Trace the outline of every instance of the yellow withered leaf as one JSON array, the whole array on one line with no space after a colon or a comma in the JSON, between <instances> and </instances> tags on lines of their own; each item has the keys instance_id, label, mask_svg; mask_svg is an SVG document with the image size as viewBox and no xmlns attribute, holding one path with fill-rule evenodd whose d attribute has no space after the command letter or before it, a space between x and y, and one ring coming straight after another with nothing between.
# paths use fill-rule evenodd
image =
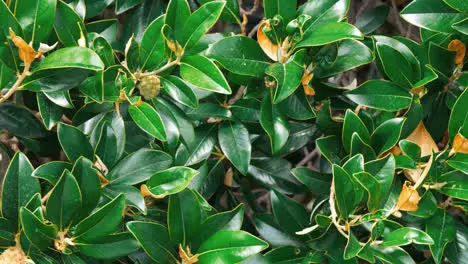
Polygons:
<instances>
[{"instance_id":1,"label":"yellow withered leaf","mask_svg":"<svg viewBox=\"0 0 468 264\"><path fill-rule=\"evenodd\" d=\"M468 155L468 139L463 136L463 135L459 133L455 136L454 140L453 145L451 152L456 153L467 153Z\"/></svg>"},{"instance_id":2,"label":"yellow withered leaf","mask_svg":"<svg viewBox=\"0 0 468 264\"><path fill-rule=\"evenodd\" d=\"M18 49L18 54L20 58L24 63L28 64L32 63L35 59L37 55L37 52L30 46L20 37L15 34L11 28L10 29L10 35L13 42Z\"/></svg>"},{"instance_id":3,"label":"yellow withered leaf","mask_svg":"<svg viewBox=\"0 0 468 264\"><path fill-rule=\"evenodd\" d=\"M306 69L302 78L302 83L304 90L305 94L309 96L311 96L315 95L315 91L311 86L310 88L309 84L313 77L314 76L313 73L308 73Z\"/></svg>"},{"instance_id":4,"label":"yellow withered leaf","mask_svg":"<svg viewBox=\"0 0 468 264\"><path fill-rule=\"evenodd\" d=\"M421 149L421 157L427 156L432 154L432 151L436 152L440 151L439 150L437 145L430 134L425 127L422 121L420 121L420 122L416 128L406 139L411 141L417 144Z\"/></svg>"},{"instance_id":5,"label":"yellow withered leaf","mask_svg":"<svg viewBox=\"0 0 468 264\"><path fill-rule=\"evenodd\" d=\"M415 189L408 181L403 184L402 190L398 199L397 206L398 210L411 212L412 211L416 211L418 208L418 204L421 199L416 189Z\"/></svg>"},{"instance_id":6,"label":"yellow withered leaf","mask_svg":"<svg viewBox=\"0 0 468 264\"><path fill-rule=\"evenodd\" d=\"M275 44L273 44L269 38L266 35L263 30L264 25L265 26L269 28L271 26L270 25L269 21L265 20L259 26L257 32L257 40L260 46L267 56L274 61L278 61L279 60L278 56L279 50L279 46Z\"/></svg>"},{"instance_id":7,"label":"yellow withered leaf","mask_svg":"<svg viewBox=\"0 0 468 264\"><path fill-rule=\"evenodd\" d=\"M456 39L456 40L451 41L448 47L448 50L452 51L456 51L455 63L458 64L462 64L465 56L466 54L466 45L459 40Z\"/></svg>"}]
</instances>

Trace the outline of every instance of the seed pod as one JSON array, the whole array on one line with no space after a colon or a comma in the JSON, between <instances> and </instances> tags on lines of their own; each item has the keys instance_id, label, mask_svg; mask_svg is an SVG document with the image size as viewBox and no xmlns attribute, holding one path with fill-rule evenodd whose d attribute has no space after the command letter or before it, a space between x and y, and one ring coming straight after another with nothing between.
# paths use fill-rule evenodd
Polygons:
<instances>
[{"instance_id":1,"label":"seed pod","mask_svg":"<svg viewBox=\"0 0 468 264\"><path fill-rule=\"evenodd\" d=\"M141 95L147 100L153 99L154 98L158 95L160 91L161 85L160 79L156 76L151 75L149 76L143 76L139 81L138 89L139 89Z\"/></svg>"}]
</instances>

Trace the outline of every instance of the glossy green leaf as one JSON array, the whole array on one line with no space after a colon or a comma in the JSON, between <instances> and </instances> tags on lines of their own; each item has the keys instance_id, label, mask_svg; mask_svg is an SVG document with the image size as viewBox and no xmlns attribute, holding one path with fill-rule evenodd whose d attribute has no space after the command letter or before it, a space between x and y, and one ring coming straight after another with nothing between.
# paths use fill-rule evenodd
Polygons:
<instances>
[{"instance_id":1,"label":"glossy green leaf","mask_svg":"<svg viewBox=\"0 0 468 264\"><path fill-rule=\"evenodd\" d=\"M52 242L57 239L58 231L56 226L52 224L46 224L29 210L23 207L20 210L21 224L23 228L23 232L31 243L38 248L43 250L49 248L47 247L52 246Z\"/></svg>"},{"instance_id":2,"label":"glossy green leaf","mask_svg":"<svg viewBox=\"0 0 468 264\"><path fill-rule=\"evenodd\" d=\"M99 56L103 62L106 67L109 67L115 64L114 53L111 45L105 38L101 37L96 37L93 41L92 45L93 49Z\"/></svg>"},{"instance_id":3,"label":"glossy green leaf","mask_svg":"<svg viewBox=\"0 0 468 264\"><path fill-rule=\"evenodd\" d=\"M217 42L209 46L208 50L206 51L208 57L213 59L219 63L223 67L227 69L227 70L236 74L258 77L263 77L265 70L269 65L268 58L264 53L257 42L250 38L243 36L233 36L224 38Z\"/></svg>"},{"instance_id":4,"label":"glossy green leaf","mask_svg":"<svg viewBox=\"0 0 468 264\"><path fill-rule=\"evenodd\" d=\"M45 59L41 61L37 68L33 69L36 71L48 70L64 68L76 68L92 70L96 71L104 69L104 64L100 58L95 52L90 49L82 47L72 47L68 48L63 48L53 52L48 55Z\"/></svg>"},{"instance_id":5,"label":"glossy green leaf","mask_svg":"<svg viewBox=\"0 0 468 264\"><path fill-rule=\"evenodd\" d=\"M345 150L349 152L351 148L352 136L355 131L359 136L365 143L370 141L370 137L369 132L367 128L360 118L352 111L348 109L346 113L343 125L342 140L343 145Z\"/></svg>"},{"instance_id":6,"label":"glossy green leaf","mask_svg":"<svg viewBox=\"0 0 468 264\"><path fill-rule=\"evenodd\" d=\"M55 13L54 27L58 38L63 45L67 47L78 46L78 42L80 38L82 33L86 37L86 30L82 18L68 5L64 2L59 0L57 3L57 7Z\"/></svg>"},{"instance_id":7,"label":"glossy green leaf","mask_svg":"<svg viewBox=\"0 0 468 264\"><path fill-rule=\"evenodd\" d=\"M265 241L259 239L244 231L221 230L204 242L196 253L200 254L198 263L202 264L213 263L217 261L220 261L224 263L233 263L240 262L255 254L260 252L269 246Z\"/></svg>"},{"instance_id":8,"label":"glossy green leaf","mask_svg":"<svg viewBox=\"0 0 468 264\"><path fill-rule=\"evenodd\" d=\"M356 27L360 29L362 33L366 34L370 34L376 30L385 23L386 20L389 13L390 9L388 5L380 5L376 7L368 10L358 17L356 21Z\"/></svg>"},{"instance_id":9,"label":"glossy green leaf","mask_svg":"<svg viewBox=\"0 0 468 264\"><path fill-rule=\"evenodd\" d=\"M291 95L298 88L301 83L304 72L304 62L305 50L300 50L289 60L285 63L276 63L267 68L265 73L275 79L276 84L273 99L273 103L276 104L282 101Z\"/></svg>"},{"instance_id":10,"label":"glossy green leaf","mask_svg":"<svg viewBox=\"0 0 468 264\"><path fill-rule=\"evenodd\" d=\"M63 113L62 109L49 100L45 95L41 93L37 93L37 101L40 113L43 120L44 124L48 130L52 129L59 120L60 122L61 116L62 118Z\"/></svg>"},{"instance_id":11,"label":"glossy green leaf","mask_svg":"<svg viewBox=\"0 0 468 264\"><path fill-rule=\"evenodd\" d=\"M87 243L95 242L104 237L116 231L121 223L123 213L125 206L125 199L124 195L120 195L102 207L97 210L92 214L80 222L76 227L73 237L74 240Z\"/></svg>"},{"instance_id":12,"label":"glossy green leaf","mask_svg":"<svg viewBox=\"0 0 468 264\"><path fill-rule=\"evenodd\" d=\"M57 0L41 0L37 1L25 0L17 0L16 5L15 16L20 24L24 31L25 37L25 41L28 42L32 41L35 44L45 40L49 35L53 28L53 20L50 18L53 17L55 13L55 9L57 4Z\"/></svg>"},{"instance_id":13,"label":"glossy green leaf","mask_svg":"<svg viewBox=\"0 0 468 264\"><path fill-rule=\"evenodd\" d=\"M183 57L180 67L180 74L183 79L188 82L201 89L223 94L231 94L231 89L229 85L224 76L218 67L209 59L201 55L191 55L193 56Z\"/></svg>"},{"instance_id":14,"label":"glossy green leaf","mask_svg":"<svg viewBox=\"0 0 468 264\"><path fill-rule=\"evenodd\" d=\"M99 177L99 172L93 168L93 163L89 160L83 157L80 157L73 166L72 173L76 180L80 189L82 200L81 207L78 211L76 217L80 220L88 216L95 208L98 204L101 192L101 183Z\"/></svg>"},{"instance_id":15,"label":"glossy green leaf","mask_svg":"<svg viewBox=\"0 0 468 264\"><path fill-rule=\"evenodd\" d=\"M356 103L372 108L385 111L396 111L404 109L408 107L411 103L411 95L407 92L393 83L379 80L372 80L366 82L357 88L346 93L345 94L347 97Z\"/></svg>"},{"instance_id":16,"label":"glossy green leaf","mask_svg":"<svg viewBox=\"0 0 468 264\"><path fill-rule=\"evenodd\" d=\"M460 199L464 200L468 200L468 183L466 180L466 174L459 171L453 171L439 176L438 181L446 184L441 188L438 191L446 195Z\"/></svg>"},{"instance_id":17,"label":"glossy green leaf","mask_svg":"<svg viewBox=\"0 0 468 264\"><path fill-rule=\"evenodd\" d=\"M265 0L264 3L265 17L268 18L272 18L276 16L274 15L279 15L286 21L284 22L288 22L296 17L296 13L295 12L297 4L297 0L286 1L276 0Z\"/></svg>"},{"instance_id":18,"label":"glossy green leaf","mask_svg":"<svg viewBox=\"0 0 468 264\"><path fill-rule=\"evenodd\" d=\"M203 36L216 22L220 16L223 9L227 2L221 1L212 1L214 2L209 2L203 5L192 14L186 21L182 30L180 37L180 42L181 46L185 49L189 49L193 47Z\"/></svg>"},{"instance_id":19,"label":"glossy green leaf","mask_svg":"<svg viewBox=\"0 0 468 264\"><path fill-rule=\"evenodd\" d=\"M300 6L297 13L308 15L310 16L310 25L306 28L315 29L329 23L341 21L345 17L350 5L350 0L318 0L313 2L309 1Z\"/></svg>"},{"instance_id":20,"label":"glossy green leaf","mask_svg":"<svg viewBox=\"0 0 468 264\"><path fill-rule=\"evenodd\" d=\"M181 35L187 20L191 14L190 7L187 0L171 0L167 8L166 15L164 23L168 25L172 32L173 36L176 40L181 41Z\"/></svg>"},{"instance_id":21,"label":"glossy green leaf","mask_svg":"<svg viewBox=\"0 0 468 264\"><path fill-rule=\"evenodd\" d=\"M273 190L270 194L271 200L272 210L276 220L283 230L293 235L297 232L302 230L310 226L309 219L309 214L302 205L288 198L282 194Z\"/></svg>"},{"instance_id":22,"label":"glossy green leaf","mask_svg":"<svg viewBox=\"0 0 468 264\"><path fill-rule=\"evenodd\" d=\"M352 175L356 182L360 184L362 188L363 188L367 191L368 197L367 202L367 206L370 212L372 212L376 211L379 207L379 205L381 197L381 187L379 181L374 177L370 174L366 172L360 172L362 173L357 173Z\"/></svg>"},{"instance_id":23,"label":"glossy green leaf","mask_svg":"<svg viewBox=\"0 0 468 264\"><path fill-rule=\"evenodd\" d=\"M79 185L74 176L67 170L65 170L58 182L54 187L48 200L46 206L47 218L53 223L57 225L60 231L67 229L76 219L76 215L82 206L82 197Z\"/></svg>"},{"instance_id":24,"label":"glossy green leaf","mask_svg":"<svg viewBox=\"0 0 468 264\"><path fill-rule=\"evenodd\" d=\"M444 209L439 209L426 223L426 233L433 239L434 243L433 245L430 245L430 250L434 260L437 263L441 263L444 251L447 244L455 239L456 233L455 225L453 217L447 213Z\"/></svg>"},{"instance_id":25,"label":"glossy green leaf","mask_svg":"<svg viewBox=\"0 0 468 264\"><path fill-rule=\"evenodd\" d=\"M163 92L164 91L168 93L174 100L184 105L195 109L199 107L198 99L196 95L193 91L191 87L181 79L179 77L170 75L171 76L165 76L161 78L161 82L164 88Z\"/></svg>"},{"instance_id":26,"label":"glossy green leaf","mask_svg":"<svg viewBox=\"0 0 468 264\"><path fill-rule=\"evenodd\" d=\"M289 126L285 117L278 105L272 104L272 99L269 93L267 93L262 102L261 109L261 113L260 122L263 128L266 132L270 138L272 152L275 153L279 151L286 143L289 136Z\"/></svg>"},{"instance_id":27,"label":"glossy green leaf","mask_svg":"<svg viewBox=\"0 0 468 264\"><path fill-rule=\"evenodd\" d=\"M201 223L201 210L200 205L194 193L189 189L185 189L185 190L174 195L170 196L168 208L168 219L167 219L170 236L175 243L184 245L188 243L191 239L199 230Z\"/></svg>"},{"instance_id":28,"label":"glossy green leaf","mask_svg":"<svg viewBox=\"0 0 468 264\"><path fill-rule=\"evenodd\" d=\"M466 89L458 98L453 107L452 110L449 121L448 128L448 134L452 142L461 127L463 126L468 115L468 114L465 107L468 103L468 92Z\"/></svg>"},{"instance_id":29,"label":"glossy green leaf","mask_svg":"<svg viewBox=\"0 0 468 264\"><path fill-rule=\"evenodd\" d=\"M114 199L121 194L124 194L125 198L125 204L130 207L133 207L139 210L142 214L147 215L147 209L144 198L140 190L136 187L122 184L108 184L102 191L103 195L110 199Z\"/></svg>"},{"instance_id":30,"label":"glossy green leaf","mask_svg":"<svg viewBox=\"0 0 468 264\"><path fill-rule=\"evenodd\" d=\"M94 152L88 140L84 134L78 129L72 126L63 123L59 123L57 131L59 141L63 149L69 160L73 162L77 160L81 156L85 157L90 160L94 160Z\"/></svg>"},{"instance_id":31,"label":"glossy green leaf","mask_svg":"<svg viewBox=\"0 0 468 264\"><path fill-rule=\"evenodd\" d=\"M175 243L171 241L167 228L160 224L152 222L147 222L134 221L126 223L128 229L138 241L148 256L150 256L152 260L158 263L176 264L178 259L173 255L177 255L174 249L176 247Z\"/></svg>"},{"instance_id":32,"label":"glossy green leaf","mask_svg":"<svg viewBox=\"0 0 468 264\"><path fill-rule=\"evenodd\" d=\"M10 27L17 35L22 36L23 31L21 26L18 21L8 7L4 1L0 2L0 43L4 43L7 41L7 37L10 35L9 31Z\"/></svg>"},{"instance_id":33,"label":"glossy green leaf","mask_svg":"<svg viewBox=\"0 0 468 264\"><path fill-rule=\"evenodd\" d=\"M136 106L132 105L128 108L128 110L132 118L139 127L144 131L150 135L162 141L166 141L167 137L164 125L159 115L155 109L149 104L143 101L140 106Z\"/></svg>"},{"instance_id":34,"label":"glossy green leaf","mask_svg":"<svg viewBox=\"0 0 468 264\"><path fill-rule=\"evenodd\" d=\"M325 194L325 195L329 193L332 179L331 179L330 175L326 175L315 171L309 168L303 167L299 167L292 170L291 173L302 183L307 187L314 193L321 194Z\"/></svg>"},{"instance_id":35,"label":"glossy green leaf","mask_svg":"<svg viewBox=\"0 0 468 264\"><path fill-rule=\"evenodd\" d=\"M354 234L350 231L349 234L349 236L344 253L344 259L347 260L351 259L357 256L357 255L361 249L361 244L360 246L359 241Z\"/></svg>"},{"instance_id":36,"label":"glossy green leaf","mask_svg":"<svg viewBox=\"0 0 468 264\"><path fill-rule=\"evenodd\" d=\"M422 28L434 31L448 33L454 33L455 30L451 27L453 24L458 22L468 17L464 14L460 13L453 9L448 5L441 0L417 0L410 3L401 13L402 18L412 24Z\"/></svg>"},{"instance_id":37,"label":"glossy green leaf","mask_svg":"<svg viewBox=\"0 0 468 264\"><path fill-rule=\"evenodd\" d=\"M165 42L164 37L162 33L164 22L165 16L160 16L151 23L147 28L144 33L143 37L141 41L140 50L140 54L139 58L140 62L140 70L152 70L158 66L163 61L165 53Z\"/></svg>"},{"instance_id":38,"label":"glossy green leaf","mask_svg":"<svg viewBox=\"0 0 468 264\"><path fill-rule=\"evenodd\" d=\"M386 75L393 81L400 86L404 88L411 88L413 85L413 81L415 78L412 71L412 65L405 59L401 53L400 53L394 48L388 45L378 42L376 46L376 49L379 55L380 61L384 70Z\"/></svg>"},{"instance_id":39,"label":"glossy green leaf","mask_svg":"<svg viewBox=\"0 0 468 264\"><path fill-rule=\"evenodd\" d=\"M224 122L219 129L218 134L219 143L223 152L226 156L239 171L244 175L247 173L250 162L251 152L252 148L250 142L249 133L246 127L242 123L238 122Z\"/></svg>"},{"instance_id":40,"label":"glossy green leaf","mask_svg":"<svg viewBox=\"0 0 468 264\"><path fill-rule=\"evenodd\" d=\"M15 231L19 230L19 211L21 207L25 206L36 193L40 191L40 186L38 181L30 175L33 173L33 167L26 156L22 153L18 151L11 160L4 177L2 187L2 216L8 219L11 225Z\"/></svg>"},{"instance_id":41,"label":"glossy green leaf","mask_svg":"<svg viewBox=\"0 0 468 264\"><path fill-rule=\"evenodd\" d=\"M190 168L186 167L170 167L172 168L162 171L158 172L152 175L150 179L146 183L146 185L152 194L160 196L164 196L174 194L179 192L185 189L189 184L192 178L199 174L199 172Z\"/></svg>"},{"instance_id":42,"label":"glossy green leaf","mask_svg":"<svg viewBox=\"0 0 468 264\"><path fill-rule=\"evenodd\" d=\"M126 256L136 251L141 247L137 240L129 233L118 233L102 238L97 241L89 243L76 243L76 246L81 254L97 259L113 259Z\"/></svg>"},{"instance_id":43,"label":"glossy green leaf","mask_svg":"<svg viewBox=\"0 0 468 264\"><path fill-rule=\"evenodd\" d=\"M330 23L315 29L309 28L304 34L302 41L297 44L296 48L319 46L343 40L348 39L359 39L363 38L362 33L357 28L350 24L344 23Z\"/></svg>"},{"instance_id":44,"label":"glossy green leaf","mask_svg":"<svg viewBox=\"0 0 468 264\"><path fill-rule=\"evenodd\" d=\"M381 124L374 132L371 137L372 146L376 152L378 156L379 156L389 150L396 145L400 137L402 129L405 119L403 118L396 118L385 121Z\"/></svg>"},{"instance_id":45,"label":"glossy green leaf","mask_svg":"<svg viewBox=\"0 0 468 264\"><path fill-rule=\"evenodd\" d=\"M46 130L41 122L34 116L32 112L25 107L9 102L5 102L0 105L0 127L5 130L15 135L22 137L31 138L35 138L44 137L48 135Z\"/></svg>"},{"instance_id":46,"label":"glossy green leaf","mask_svg":"<svg viewBox=\"0 0 468 264\"><path fill-rule=\"evenodd\" d=\"M429 235L418 229L409 227L404 227L391 232L389 234L385 235L384 240L381 246L384 247L402 246L407 245L413 243L415 244L430 245L434 244L434 241Z\"/></svg>"},{"instance_id":47,"label":"glossy green leaf","mask_svg":"<svg viewBox=\"0 0 468 264\"><path fill-rule=\"evenodd\" d=\"M356 208L353 208L356 203L354 196L347 196L348 193L352 193L354 189L354 185L353 181L348 173L340 167L334 163L333 168L333 175L334 179L333 181L335 192L335 198L339 212L342 217L346 219Z\"/></svg>"},{"instance_id":48,"label":"glossy green leaf","mask_svg":"<svg viewBox=\"0 0 468 264\"><path fill-rule=\"evenodd\" d=\"M63 173L63 171L67 169L67 170L71 171L72 169L72 164L67 162L57 161L53 161L44 164L35 169L32 173L32 177L43 179L54 185L57 183Z\"/></svg>"},{"instance_id":49,"label":"glossy green leaf","mask_svg":"<svg viewBox=\"0 0 468 264\"><path fill-rule=\"evenodd\" d=\"M340 140L337 136L332 135L332 136L323 137L316 140L317 147L325 158L327 160L332 164L337 164L341 163L341 159L343 155L342 148L342 144Z\"/></svg>"}]
</instances>

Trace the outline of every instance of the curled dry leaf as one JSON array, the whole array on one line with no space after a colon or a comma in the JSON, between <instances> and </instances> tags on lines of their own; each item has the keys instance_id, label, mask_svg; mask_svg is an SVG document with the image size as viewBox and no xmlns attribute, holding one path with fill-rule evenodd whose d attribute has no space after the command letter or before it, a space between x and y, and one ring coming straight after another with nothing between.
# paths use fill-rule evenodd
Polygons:
<instances>
[{"instance_id":1,"label":"curled dry leaf","mask_svg":"<svg viewBox=\"0 0 468 264\"><path fill-rule=\"evenodd\" d=\"M310 88L309 84L313 77L314 76L313 73L309 73L306 69L302 78L302 83L304 90L305 94L309 96L311 96L315 95L315 91L311 86Z\"/></svg>"},{"instance_id":2,"label":"curled dry leaf","mask_svg":"<svg viewBox=\"0 0 468 264\"><path fill-rule=\"evenodd\" d=\"M412 186L410 182L406 181L403 185L402 190L398 199L397 206L398 210L403 211L416 211L418 208L418 204L421 199L416 189Z\"/></svg>"},{"instance_id":3,"label":"curled dry leaf","mask_svg":"<svg viewBox=\"0 0 468 264\"><path fill-rule=\"evenodd\" d=\"M420 122L416 128L406 139L411 141L417 144L421 149L421 157L424 157L432 154L433 151L438 152L439 150L437 145L430 134L425 127L422 121L420 121Z\"/></svg>"},{"instance_id":4,"label":"curled dry leaf","mask_svg":"<svg viewBox=\"0 0 468 264\"><path fill-rule=\"evenodd\" d=\"M458 65L463 63L464 58L466 54L466 47L464 43L457 39L451 41L448 47L448 50L452 51L456 51L455 63Z\"/></svg>"},{"instance_id":5,"label":"curled dry leaf","mask_svg":"<svg viewBox=\"0 0 468 264\"><path fill-rule=\"evenodd\" d=\"M257 33L257 40L260 46L267 56L274 61L279 61L278 54L281 52L278 45L272 43L270 39L268 38L263 30L264 27L269 28L270 28L270 24L268 20L266 20L262 22L258 28Z\"/></svg>"},{"instance_id":6,"label":"curled dry leaf","mask_svg":"<svg viewBox=\"0 0 468 264\"><path fill-rule=\"evenodd\" d=\"M455 136L452 149L450 152L450 155L452 155L456 153L464 153L468 154L468 139L459 133Z\"/></svg>"},{"instance_id":7,"label":"curled dry leaf","mask_svg":"<svg viewBox=\"0 0 468 264\"><path fill-rule=\"evenodd\" d=\"M30 46L20 37L15 34L11 28L10 29L10 35L13 42L18 49L18 54L20 58L24 63L29 64L33 62L37 56L37 52Z\"/></svg>"}]
</instances>

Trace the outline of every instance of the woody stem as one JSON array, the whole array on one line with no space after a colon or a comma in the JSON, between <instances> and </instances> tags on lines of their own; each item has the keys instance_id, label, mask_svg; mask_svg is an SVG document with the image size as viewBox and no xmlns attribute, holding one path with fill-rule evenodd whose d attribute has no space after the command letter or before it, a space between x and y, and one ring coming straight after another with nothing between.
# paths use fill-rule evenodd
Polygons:
<instances>
[{"instance_id":1,"label":"woody stem","mask_svg":"<svg viewBox=\"0 0 468 264\"><path fill-rule=\"evenodd\" d=\"M4 96L0 96L0 103L2 103L9 99L19 88L22 82L26 77L28 75L31 64L30 63L26 63L24 68L23 71L14 84L8 91Z\"/></svg>"}]
</instances>

